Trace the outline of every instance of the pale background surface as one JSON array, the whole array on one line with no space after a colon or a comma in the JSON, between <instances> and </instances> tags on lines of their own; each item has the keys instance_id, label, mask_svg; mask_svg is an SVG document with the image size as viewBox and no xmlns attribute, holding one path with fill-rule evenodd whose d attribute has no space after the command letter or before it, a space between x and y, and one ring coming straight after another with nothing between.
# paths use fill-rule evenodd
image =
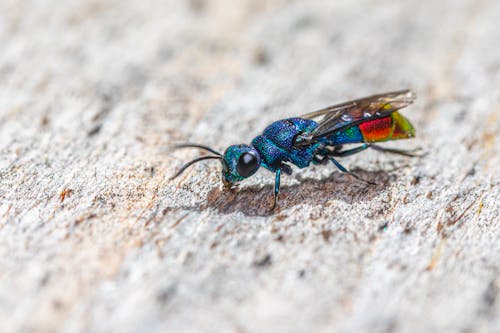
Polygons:
<instances>
[{"instance_id":1,"label":"pale background surface","mask_svg":"<svg viewBox=\"0 0 500 333\"><path fill-rule=\"evenodd\" d=\"M5 332L351 332L491 332L500 330L500 174L500 1L283 1L122 1L0 1L0 331ZM298 115L346 99L407 87L415 89L419 101L403 112L417 126L417 139L389 144L398 147L424 147L429 155L416 160L367 152L341 161L380 186L368 187L340 173L332 166L297 170L292 177L284 177L280 211L269 213L273 176L264 170L243 184L238 194L221 192L218 163L198 164L174 182L167 180L182 163L198 155L198 151L169 152L171 142L191 141L204 143L221 150L231 143L248 142L268 124L281 117Z\"/></svg>"}]
</instances>

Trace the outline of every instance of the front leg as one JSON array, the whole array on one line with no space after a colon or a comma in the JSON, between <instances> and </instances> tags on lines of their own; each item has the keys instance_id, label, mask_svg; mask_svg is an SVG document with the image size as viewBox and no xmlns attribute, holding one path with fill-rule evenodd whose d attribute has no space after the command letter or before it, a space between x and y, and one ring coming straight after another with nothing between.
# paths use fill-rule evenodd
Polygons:
<instances>
[{"instance_id":1,"label":"front leg","mask_svg":"<svg viewBox=\"0 0 500 333\"><path fill-rule=\"evenodd\" d=\"M274 210L277 204L280 186L281 168L279 168L276 170L275 177L274 196L273 206L272 206L271 210Z\"/></svg>"},{"instance_id":2,"label":"front leg","mask_svg":"<svg viewBox=\"0 0 500 333\"><path fill-rule=\"evenodd\" d=\"M274 197L273 205L271 209L272 210L274 210L277 205L280 186L280 179L282 170L285 174L291 175L292 173L292 169L289 165L285 163L281 163L279 167L276 169L275 176Z\"/></svg>"}]
</instances>

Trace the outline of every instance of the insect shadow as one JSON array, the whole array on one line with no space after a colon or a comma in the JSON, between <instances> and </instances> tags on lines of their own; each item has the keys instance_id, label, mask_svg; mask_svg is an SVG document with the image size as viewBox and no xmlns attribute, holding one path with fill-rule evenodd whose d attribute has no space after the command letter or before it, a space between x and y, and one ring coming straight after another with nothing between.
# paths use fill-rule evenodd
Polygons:
<instances>
[{"instance_id":1,"label":"insect shadow","mask_svg":"<svg viewBox=\"0 0 500 333\"><path fill-rule=\"evenodd\" d=\"M204 210L210 208L222 214L228 214L239 212L247 216L270 216L279 213L279 211L299 205L316 206L324 206L333 200L341 200L351 204L370 201L378 195L382 189L396 179L397 175L382 171L362 171L358 173L366 179L376 180L376 186L360 182L348 175L333 171L330 175L324 178L310 178L296 177L301 183L289 185L283 185L280 194L280 205L278 210L270 210L270 204L273 200L272 196L273 186L270 184L262 186L244 186L228 191L216 186L207 196L206 203L196 207L184 207L190 210Z\"/></svg>"}]
</instances>

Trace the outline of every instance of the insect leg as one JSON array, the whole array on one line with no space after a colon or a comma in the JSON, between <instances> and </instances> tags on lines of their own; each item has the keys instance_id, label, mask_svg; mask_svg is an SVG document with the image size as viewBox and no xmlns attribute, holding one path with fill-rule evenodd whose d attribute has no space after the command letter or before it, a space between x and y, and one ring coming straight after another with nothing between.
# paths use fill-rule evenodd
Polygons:
<instances>
[{"instance_id":1,"label":"insect leg","mask_svg":"<svg viewBox=\"0 0 500 333\"><path fill-rule=\"evenodd\" d=\"M416 153L422 149L419 148L411 150L406 150L382 147L374 144L370 144L369 147L377 151L395 154L401 155L409 157L420 157L425 155Z\"/></svg>"},{"instance_id":2,"label":"insect leg","mask_svg":"<svg viewBox=\"0 0 500 333\"><path fill-rule=\"evenodd\" d=\"M343 151L342 150L338 151L334 150L330 153L329 152L329 156L341 157L345 157L350 156L365 150L371 146L368 144L364 144L360 146L355 148Z\"/></svg>"},{"instance_id":3,"label":"insect leg","mask_svg":"<svg viewBox=\"0 0 500 333\"><path fill-rule=\"evenodd\" d=\"M344 145L336 145L334 146L333 147L333 152L340 152L342 150L343 146Z\"/></svg>"},{"instance_id":4,"label":"insect leg","mask_svg":"<svg viewBox=\"0 0 500 333\"><path fill-rule=\"evenodd\" d=\"M348 170L332 157L329 157L329 160L341 171L348 174L361 181L368 184L372 185L376 185L377 184L370 181L364 179L360 176Z\"/></svg>"},{"instance_id":5,"label":"insect leg","mask_svg":"<svg viewBox=\"0 0 500 333\"><path fill-rule=\"evenodd\" d=\"M328 160L328 158L324 155L315 155L313 158L313 163L316 164L325 164Z\"/></svg>"},{"instance_id":6,"label":"insect leg","mask_svg":"<svg viewBox=\"0 0 500 333\"><path fill-rule=\"evenodd\" d=\"M274 201L271 210L274 210L277 204L278 200L278 196L279 192L280 184L281 168L278 168L275 175L275 179L274 196Z\"/></svg>"}]
</instances>

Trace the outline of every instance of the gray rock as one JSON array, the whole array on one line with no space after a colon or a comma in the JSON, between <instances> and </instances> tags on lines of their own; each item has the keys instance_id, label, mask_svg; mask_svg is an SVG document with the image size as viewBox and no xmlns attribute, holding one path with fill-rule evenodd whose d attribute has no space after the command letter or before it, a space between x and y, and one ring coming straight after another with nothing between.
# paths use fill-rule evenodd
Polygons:
<instances>
[{"instance_id":1,"label":"gray rock","mask_svg":"<svg viewBox=\"0 0 500 333\"><path fill-rule=\"evenodd\" d=\"M496 1L246 1L49 1L0 1L0 331L9 332L500 332L500 225L500 120L500 2ZM184 162L198 155L196 151L170 151L170 144L183 141L202 142L222 151L228 144L248 142L272 121L364 95L410 87L418 93L418 101L403 112L417 127L417 139L386 144L392 147L423 147L428 154L414 160L370 151L342 160L348 167L380 185L370 187L338 172L333 166L296 170L292 177L284 177L279 211L269 212L273 175L263 170L240 186L238 192L222 192L218 163L196 164L175 182L168 179Z\"/></svg>"}]
</instances>

